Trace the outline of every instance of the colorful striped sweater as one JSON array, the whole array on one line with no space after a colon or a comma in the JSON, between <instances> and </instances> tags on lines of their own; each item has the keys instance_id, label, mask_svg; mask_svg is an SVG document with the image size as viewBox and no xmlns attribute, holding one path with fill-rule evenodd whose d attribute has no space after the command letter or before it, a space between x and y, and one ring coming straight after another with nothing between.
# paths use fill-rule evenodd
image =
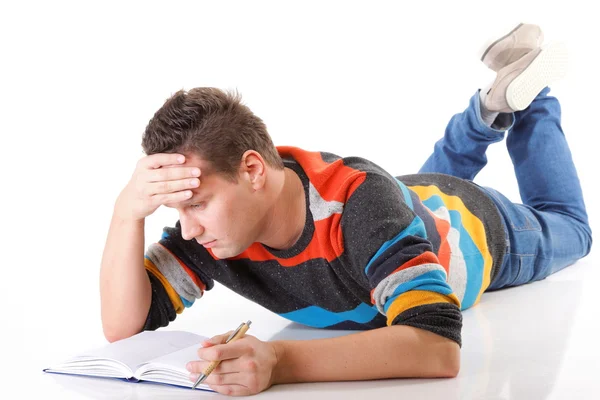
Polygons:
<instances>
[{"instance_id":1,"label":"colorful striped sweater","mask_svg":"<svg viewBox=\"0 0 600 400\"><path fill-rule=\"evenodd\" d=\"M144 330L152 330L166 325L197 299L217 281L243 296L286 318L312 327L361 330L399 324L425 329L453 340L461 345L462 310L475 305L494 277L504 255L505 238L500 215L492 202L476 184L443 174L419 174L394 177L372 162L358 157L343 158L329 153L305 151L294 147L277 147L285 165L295 171L303 182L306 200L306 224L299 240L289 249L277 250L256 242L240 255L229 259L219 259L194 240L183 240L179 222L173 227L166 227L159 242L149 246L144 260L152 288L152 301Z\"/></svg>"}]
</instances>

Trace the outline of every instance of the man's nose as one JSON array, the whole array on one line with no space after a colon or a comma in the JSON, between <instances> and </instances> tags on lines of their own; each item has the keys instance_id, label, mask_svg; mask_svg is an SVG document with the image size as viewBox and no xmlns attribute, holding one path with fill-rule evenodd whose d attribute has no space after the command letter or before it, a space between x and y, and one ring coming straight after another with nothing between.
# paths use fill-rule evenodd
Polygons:
<instances>
[{"instance_id":1,"label":"man's nose","mask_svg":"<svg viewBox=\"0 0 600 400\"><path fill-rule=\"evenodd\" d=\"M193 221L181 219L181 223L182 235L183 239L190 240L201 235L204 229L197 223Z\"/></svg>"}]
</instances>

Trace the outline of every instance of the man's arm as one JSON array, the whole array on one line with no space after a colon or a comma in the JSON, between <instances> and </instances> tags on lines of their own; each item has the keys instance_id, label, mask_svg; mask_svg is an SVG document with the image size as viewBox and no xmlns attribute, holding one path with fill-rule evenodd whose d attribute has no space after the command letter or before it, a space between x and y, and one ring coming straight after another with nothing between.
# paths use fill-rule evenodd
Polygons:
<instances>
[{"instance_id":1,"label":"man's arm","mask_svg":"<svg viewBox=\"0 0 600 400\"><path fill-rule=\"evenodd\" d=\"M115 212L112 218L101 266L100 276L101 314L104 334L107 340L111 342L131 336L141 331L147 316L151 301L151 285L144 264L144 219L134 220L122 218Z\"/></svg>"},{"instance_id":2,"label":"man's arm","mask_svg":"<svg viewBox=\"0 0 600 400\"><path fill-rule=\"evenodd\" d=\"M403 325L395 325L334 338L298 341L278 341L272 342L275 347L278 360L274 372L273 383L364 380L390 378L429 378L454 377L458 374L460 366L460 348L456 342L425 330Z\"/></svg>"},{"instance_id":3,"label":"man's arm","mask_svg":"<svg viewBox=\"0 0 600 400\"><path fill-rule=\"evenodd\" d=\"M192 174L196 167L182 166L186 158L177 154L154 154L140 159L130 180L117 198L102 259L100 275L101 315L105 337L111 342L131 336L145 329L155 329L159 326L164 326L175 317L175 313L183 311L183 300L188 307L196 297L200 297L204 286L199 280L195 281L193 272L181 271L184 267L180 266L179 259L163 247L156 245L150 246L149 257L144 255L144 228L145 218L153 213L160 205L173 205L190 197L189 177L198 176L199 172ZM170 284L169 277L176 283Z\"/></svg>"}]
</instances>

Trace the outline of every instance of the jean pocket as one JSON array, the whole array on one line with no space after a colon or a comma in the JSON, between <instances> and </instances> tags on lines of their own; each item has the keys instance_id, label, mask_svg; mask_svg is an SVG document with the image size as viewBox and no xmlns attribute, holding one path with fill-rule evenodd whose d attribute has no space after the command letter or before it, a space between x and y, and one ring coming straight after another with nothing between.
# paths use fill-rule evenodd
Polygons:
<instances>
[{"instance_id":1,"label":"jean pocket","mask_svg":"<svg viewBox=\"0 0 600 400\"><path fill-rule=\"evenodd\" d=\"M541 226L537 218L532 211L530 206L519 204L513 204L513 206L508 208L507 212L507 216L514 231L542 231Z\"/></svg>"},{"instance_id":2,"label":"jean pocket","mask_svg":"<svg viewBox=\"0 0 600 400\"><path fill-rule=\"evenodd\" d=\"M531 207L526 205L514 203L499 193L494 190L489 190L487 191L501 211L505 218L506 222L510 223L511 227L514 231L542 231L541 226Z\"/></svg>"}]
</instances>

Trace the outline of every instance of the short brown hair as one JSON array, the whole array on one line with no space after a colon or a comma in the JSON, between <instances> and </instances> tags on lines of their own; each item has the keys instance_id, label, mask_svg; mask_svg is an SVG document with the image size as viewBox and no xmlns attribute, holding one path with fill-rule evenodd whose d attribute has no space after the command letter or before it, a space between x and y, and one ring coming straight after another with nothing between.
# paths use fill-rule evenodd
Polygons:
<instances>
[{"instance_id":1,"label":"short brown hair","mask_svg":"<svg viewBox=\"0 0 600 400\"><path fill-rule=\"evenodd\" d=\"M239 164L245 151L256 150L270 166L283 170L283 163L270 137L262 120L253 114L247 106L241 103L241 96L236 92L225 92L217 88L201 87L187 91L181 90L172 95L154 115L146 127L142 140L143 151L148 155L159 153L182 153L193 152L210 163L212 172L220 173L228 179L236 182Z\"/></svg>"}]
</instances>

